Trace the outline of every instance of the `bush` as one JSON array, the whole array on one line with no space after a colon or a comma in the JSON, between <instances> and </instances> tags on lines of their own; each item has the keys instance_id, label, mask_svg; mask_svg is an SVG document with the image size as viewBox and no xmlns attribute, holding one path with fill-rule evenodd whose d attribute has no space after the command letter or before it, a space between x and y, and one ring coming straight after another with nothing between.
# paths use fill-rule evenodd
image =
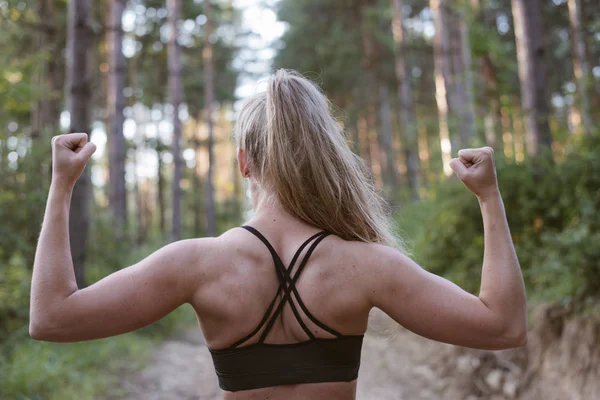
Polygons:
<instances>
[{"instance_id":1,"label":"bush","mask_svg":"<svg viewBox=\"0 0 600 400\"><path fill-rule=\"evenodd\" d=\"M27 321L29 312L29 294L31 275L30 271L25 266L24 258L15 252L8 263L4 265L0 274L0 341L10 333L20 330L23 325L23 321Z\"/></svg>"},{"instance_id":2,"label":"bush","mask_svg":"<svg viewBox=\"0 0 600 400\"><path fill-rule=\"evenodd\" d=\"M9 355L0 354L0 399L94 399L106 392L108 388L118 386L120 373L124 370L131 370L140 368L151 353L153 342L150 338L143 338L136 334L129 334L114 338L88 342L68 344L62 344L22 340L15 342Z\"/></svg>"},{"instance_id":3,"label":"bush","mask_svg":"<svg viewBox=\"0 0 600 400\"><path fill-rule=\"evenodd\" d=\"M539 299L571 299L580 300L600 296L600 137L596 135L570 145L555 163L547 154L520 165L498 165L498 176L513 240L516 248L529 292ZM433 272L443 275L472 292L476 292L479 286L484 244L484 240L481 216L476 198L455 178L436 189L432 204L426 206L432 211L425 220L415 240L415 252L417 259Z\"/></svg>"}]
</instances>

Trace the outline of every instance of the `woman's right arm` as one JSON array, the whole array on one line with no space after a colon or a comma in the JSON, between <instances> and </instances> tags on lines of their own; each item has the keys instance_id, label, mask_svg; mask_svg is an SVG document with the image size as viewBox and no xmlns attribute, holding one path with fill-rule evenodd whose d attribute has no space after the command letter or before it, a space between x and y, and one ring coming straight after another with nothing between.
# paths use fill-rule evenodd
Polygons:
<instances>
[{"instance_id":1,"label":"woman's right arm","mask_svg":"<svg viewBox=\"0 0 600 400\"><path fill-rule=\"evenodd\" d=\"M380 308L407 329L430 339L467 347L487 349L500 349L524 346L526 342L526 298L522 275L511 237L496 179L492 150L488 148L462 150L459 154L459 159L454 159L451 165L460 179L478 198L482 212L485 240L482 277L479 296L472 295L451 282L424 270L407 257L392 249L382 248L376 267L376 273L372 274L370 295L373 306Z\"/></svg>"}]
</instances>

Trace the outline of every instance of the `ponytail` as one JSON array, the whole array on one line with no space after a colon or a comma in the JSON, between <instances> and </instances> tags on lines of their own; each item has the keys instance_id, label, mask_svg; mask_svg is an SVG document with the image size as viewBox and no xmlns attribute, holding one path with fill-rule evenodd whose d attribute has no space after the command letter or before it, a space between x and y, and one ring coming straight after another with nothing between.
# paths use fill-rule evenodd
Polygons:
<instances>
[{"instance_id":1,"label":"ponytail","mask_svg":"<svg viewBox=\"0 0 600 400\"><path fill-rule=\"evenodd\" d=\"M364 161L350 150L342 129L329 111L330 102L315 84L293 71L278 70L269 81L266 93L260 93L245 104L236 125L236 137L239 146L245 150L254 175L275 194L283 207L291 214L312 225L336 235L343 239L380 243L402 250L402 242L394 235L384 199L374 188L372 177Z\"/></svg>"}]
</instances>

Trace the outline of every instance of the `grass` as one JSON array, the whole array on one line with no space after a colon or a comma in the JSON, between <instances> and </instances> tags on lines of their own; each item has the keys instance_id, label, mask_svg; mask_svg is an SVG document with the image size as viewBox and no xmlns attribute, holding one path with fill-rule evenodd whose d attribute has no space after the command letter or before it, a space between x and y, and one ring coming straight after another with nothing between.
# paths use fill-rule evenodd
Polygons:
<instances>
[{"instance_id":1,"label":"grass","mask_svg":"<svg viewBox=\"0 0 600 400\"><path fill-rule=\"evenodd\" d=\"M194 319L194 314L189 308L181 307L175 312L155 324L136 332L111 338L87 342L69 344L38 342L31 339L21 332L17 332L15 337L3 343L0 349L0 398L7 400L79 400L96 399L104 395L113 394L118 390L120 376L124 373L139 370L145 365L157 344L175 331L191 324Z\"/></svg>"},{"instance_id":2,"label":"grass","mask_svg":"<svg viewBox=\"0 0 600 400\"><path fill-rule=\"evenodd\" d=\"M0 400L90 400L118 394L120 375L141 369L148 361L156 345L176 331L195 324L195 315L189 306L184 306L152 325L133 333L105 339L71 344L40 342L32 340L28 334L27 315L11 321L17 326L9 331L9 336L0 338ZM160 244L153 243L131 250L117 260L99 257L88 267L88 278L90 282L96 281L117 269L136 262L158 248ZM22 309L28 311L28 300L30 275L18 278L24 283L18 286L23 302ZM17 270L26 271L22 266Z\"/></svg>"}]
</instances>

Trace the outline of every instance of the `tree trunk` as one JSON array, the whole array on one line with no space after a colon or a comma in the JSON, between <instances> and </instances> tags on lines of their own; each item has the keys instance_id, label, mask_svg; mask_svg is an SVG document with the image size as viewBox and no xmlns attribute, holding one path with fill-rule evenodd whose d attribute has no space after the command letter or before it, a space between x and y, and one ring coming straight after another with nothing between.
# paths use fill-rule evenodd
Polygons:
<instances>
[{"instance_id":1,"label":"tree trunk","mask_svg":"<svg viewBox=\"0 0 600 400\"><path fill-rule=\"evenodd\" d=\"M501 115L497 75L496 68L492 62L489 50L484 48L480 57L479 64L480 75L483 80L483 87L481 91L481 96L487 101L479 103L480 111L484 118L483 127L486 144L496 150L500 150L500 145L502 137L502 132ZM490 12L488 1L471 0L471 5L476 17L476 23L486 26L496 25L496 15Z\"/></svg>"},{"instance_id":2,"label":"tree trunk","mask_svg":"<svg viewBox=\"0 0 600 400\"><path fill-rule=\"evenodd\" d=\"M159 211L159 223L160 237L164 239L167 228L166 227L166 213L165 190L164 169L164 165L162 159L162 148L163 146L159 138L158 140L156 149L157 155L157 203Z\"/></svg>"},{"instance_id":3,"label":"tree trunk","mask_svg":"<svg viewBox=\"0 0 600 400\"><path fill-rule=\"evenodd\" d=\"M422 122L418 128L419 154L419 169L421 180L423 187L427 187L428 183L429 174L430 168L429 162L430 158L430 154L428 140L428 135L427 128Z\"/></svg>"},{"instance_id":4,"label":"tree trunk","mask_svg":"<svg viewBox=\"0 0 600 400\"><path fill-rule=\"evenodd\" d=\"M202 187L200 179L201 173L200 163L202 158L201 147L202 144L200 130L201 123L200 122L200 115L195 120L194 135L195 157L195 165L193 177L194 209L194 235L197 237L201 236L203 230L202 225L207 225L202 223L204 213L202 197Z\"/></svg>"},{"instance_id":5,"label":"tree trunk","mask_svg":"<svg viewBox=\"0 0 600 400\"><path fill-rule=\"evenodd\" d=\"M88 63L89 52L92 48L91 31L89 24L89 5L88 0L71 0L68 4L67 83L67 107L70 114L70 132L89 132L91 111L91 69ZM85 263L89 218L89 205L91 189L88 165L76 183L72 194L69 218L70 246L77 283L80 288L85 286Z\"/></svg>"},{"instance_id":6,"label":"tree trunk","mask_svg":"<svg viewBox=\"0 0 600 400\"><path fill-rule=\"evenodd\" d=\"M379 142L380 138L377 113L378 109L379 97L378 89L374 71L369 70L366 72L367 80L367 111L366 118L368 142L371 164L371 168L373 173L375 184L382 188L384 187L385 167L385 159L381 154Z\"/></svg>"},{"instance_id":7,"label":"tree trunk","mask_svg":"<svg viewBox=\"0 0 600 400\"><path fill-rule=\"evenodd\" d=\"M486 110L484 125L485 137L487 145L497 150L499 147L500 140L502 135L501 116L498 86L497 76L495 68L491 61L490 57L486 54L481 61L481 74L485 81L485 95L489 103Z\"/></svg>"},{"instance_id":8,"label":"tree trunk","mask_svg":"<svg viewBox=\"0 0 600 400\"><path fill-rule=\"evenodd\" d=\"M214 194L214 185L213 181L214 175L214 126L213 113L214 91L214 81L213 48L212 40L213 30L212 5L212 0L204 0L205 5L204 12L207 19L205 24L206 40L203 54L205 75L205 107L206 121L208 132L208 167L206 183L206 235L210 237L216 236L217 232L216 223L216 214Z\"/></svg>"},{"instance_id":9,"label":"tree trunk","mask_svg":"<svg viewBox=\"0 0 600 400\"><path fill-rule=\"evenodd\" d=\"M365 79L361 79L358 85L359 93L358 108L359 106L357 125L357 130L359 154L367 163L370 168L372 164L369 141L369 129L366 115L368 112L368 91L366 86Z\"/></svg>"},{"instance_id":10,"label":"tree trunk","mask_svg":"<svg viewBox=\"0 0 600 400\"><path fill-rule=\"evenodd\" d=\"M45 60L38 65L35 78L36 84L40 90L40 95L33 104L31 116L31 132L30 137L34 140L58 134L58 129L60 113L60 96L63 89L64 81L60 68L58 58L53 56L58 50L59 45L55 22L55 8L53 0L39 0L37 8L37 12L41 19L47 20L47 26L37 32L37 44L39 49L47 54ZM45 166L42 170L47 169L49 172L49 166Z\"/></svg>"},{"instance_id":11,"label":"tree trunk","mask_svg":"<svg viewBox=\"0 0 600 400\"><path fill-rule=\"evenodd\" d=\"M574 118L572 118L574 127L574 132L589 134L592 124L590 101L588 95L589 64L587 60L585 39L584 32L582 25L582 0L569 0L568 4L572 36L573 60L573 67L577 90L577 98L574 107Z\"/></svg>"},{"instance_id":12,"label":"tree trunk","mask_svg":"<svg viewBox=\"0 0 600 400\"><path fill-rule=\"evenodd\" d=\"M452 146L450 140L448 121L448 93L450 77L449 64L449 48L448 39L447 18L445 10L446 4L446 0L430 0L430 8L432 12L435 26L434 47L434 61L436 96L435 94L438 111L438 119L440 135L440 144L442 156L443 170L446 176L452 175L452 170L449 165L452 158Z\"/></svg>"},{"instance_id":13,"label":"tree trunk","mask_svg":"<svg viewBox=\"0 0 600 400\"><path fill-rule=\"evenodd\" d=\"M460 123L460 143L463 148L469 147L471 141L475 139L477 135L476 120L474 100L474 88L472 68L472 60L467 26L464 13L461 12L455 15L457 27L457 36L459 39L457 55L455 58L456 62L456 68L454 72L455 79L461 84L457 88L460 92L461 103L458 111Z\"/></svg>"},{"instance_id":14,"label":"tree trunk","mask_svg":"<svg viewBox=\"0 0 600 400\"><path fill-rule=\"evenodd\" d=\"M512 0L512 9L516 42L519 74L521 89L521 101L526 120L528 152L531 156L536 156L542 149L551 147L552 141L548 121L549 108L546 90L547 81L546 80L545 49L543 37L540 0Z\"/></svg>"},{"instance_id":15,"label":"tree trunk","mask_svg":"<svg viewBox=\"0 0 600 400\"><path fill-rule=\"evenodd\" d=\"M31 114L31 130L30 137L34 143L41 140L43 147L49 142L49 137L59 134L59 123L61 108L61 98L64 87L64 67L62 59L53 55L62 50L63 43L58 34L55 22L55 9L53 0L39 0L37 7L37 14L46 20L46 27L36 32L36 40L38 48L44 55L33 71L33 81L39 92L32 105ZM41 160L37 168L40 177L51 178L51 159ZM43 186L39 184L37 191L40 196L44 195Z\"/></svg>"},{"instance_id":16,"label":"tree trunk","mask_svg":"<svg viewBox=\"0 0 600 400\"><path fill-rule=\"evenodd\" d=\"M171 240L176 241L180 239L181 233L181 188L180 184L182 176L182 168L181 141L182 131L181 122L179 116L179 108L182 98L181 67L180 48L177 40L179 35L179 23L181 11L181 0L167 0L168 14L168 21L170 29L170 36L168 46L168 63L169 71L168 75L170 98L173 110L173 127L172 152L174 163L174 170L172 186L172 221Z\"/></svg>"},{"instance_id":17,"label":"tree trunk","mask_svg":"<svg viewBox=\"0 0 600 400\"><path fill-rule=\"evenodd\" d=\"M134 173L134 186L133 193L135 200L136 205L135 209L137 225L136 228L136 243L138 246L145 242L146 236L146 228L144 218L144 211L145 205L141 180L137 173ZM134 163L134 171L136 171L139 164L138 155L138 148L136 145L134 149L133 165Z\"/></svg>"},{"instance_id":18,"label":"tree trunk","mask_svg":"<svg viewBox=\"0 0 600 400\"><path fill-rule=\"evenodd\" d=\"M387 178L387 183L392 200L397 200L398 182L396 167L394 159L394 151L392 137L392 129L391 110L388 87L384 84L380 82L380 91L379 89L380 99L379 103L380 107L381 143L381 150L385 153Z\"/></svg>"},{"instance_id":19,"label":"tree trunk","mask_svg":"<svg viewBox=\"0 0 600 400\"><path fill-rule=\"evenodd\" d=\"M522 114L518 107L518 99L515 99L512 103L511 111L511 115L513 138L514 154L514 158L517 163L523 162L525 158L525 126Z\"/></svg>"},{"instance_id":20,"label":"tree trunk","mask_svg":"<svg viewBox=\"0 0 600 400\"><path fill-rule=\"evenodd\" d=\"M400 113L401 123L403 127L404 139L403 147L405 154L408 180L412 195L413 200L418 201L420 197L419 193L420 185L419 173L418 140L417 125L415 112L412 95L411 81L407 66L406 47L404 41L405 36L403 18L403 0L392 0L392 7L394 11L393 24L393 36L396 44L395 53L395 74L398 81L398 99L400 107Z\"/></svg>"},{"instance_id":21,"label":"tree trunk","mask_svg":"<svg viewBox=\"0 0 600 400\"><path fill-rule=\"evenodd\" d=\"M369 160L375 183L383 187L385 173L384 169L385 165L385 157L383 159L380 151L377 118L377 105L379 101L379 97L376 73L375 69L378 63L379 55L379 49L370 25L364 13L365 9L374 2L371 0L360 8L357 16L360 26L362 49L364 55L361 67L364 73L364 84L365 108L366 114L365 118L368 143Z\"/></svg>"},{"instance_id":22,"label":"tree trunk","mask_svg":"<svg viewBox=\"0 0 600 400\"><path fill-rule=\"evenodd\" d=\"M127 210L125 176L126 143L123 134L125 99L123 92L125 85L126 62L122 49L123 36L122 23L122 17L125 5L125 0L111 0L106 33L106 41L109 69L107 83L107 126L109 165L109 203L117 224L117 237L122 238L125 233L127 224Z\"/></svg>"},{"instance_id":23,"label":"tree trunk","mask_svg":"<svg viewBox=\"0 0 600 400\"><path fill-rule=\"evenodd\" d=\"M505 102L505 103L501 105L501 121L503 129L503 135L502 135L504 155L506 159L512 162L515 160L514 153L514 142L513 125L512 116L510 110L514 105Z\"/></svg>"},{"instance_id":24,"label":"tree trunk","mask_svg":"<svg viewBox=\"0 0 600 400\"><path fill-rule=\"evenodd\" d=\"M353 92L352 99L349 103L347 108L343 108L346 110L346 122L345 126L346 130L349 134L348 140L351 142L351 147L354 152L360 156L360 148L359 127L358 123L359 117L358 109L356 105L357 90L355 89Z\"/></svg>"}]
</instances>

